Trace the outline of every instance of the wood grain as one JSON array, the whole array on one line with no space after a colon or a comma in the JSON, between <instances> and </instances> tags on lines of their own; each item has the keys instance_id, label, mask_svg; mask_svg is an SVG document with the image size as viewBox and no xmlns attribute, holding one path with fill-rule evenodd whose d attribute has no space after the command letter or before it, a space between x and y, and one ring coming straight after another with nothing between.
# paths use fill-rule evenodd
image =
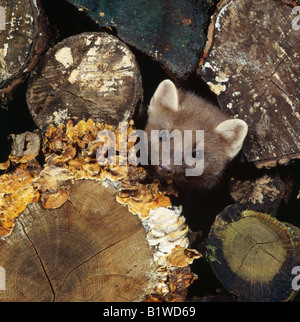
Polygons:
<instances>
[{"instance_id":1,"label":"wood grain","mask_svg":"<svg viewBox=\"0 0 300 322\"><path fill-rule=\"evenodd\" d=\"M115 197L115 191L113 187L89 180L81 180L72 185L69 200L60 208L53 210L43 209L38 203L29 205L22 215L18 218L16 228L8 240L0 242L0 249L1 253L0 264L6 271L6 292L0 292L0 301L134 301L142 299L147 288L151 274L153 254L146 241L146 234L140 220L135 216L128 212L127 208L117 203Z\"/></svg>"},{"instance_id":2,"label":"wood grain","mask_svg":"<svg viewBox=\"0 0 300 322\"><path fill-rule=\"evenodd\" d=\"M87 32L67 38L48 51L34 71L30 78L26 97L29 109L37 126L44 128L50 124L61 124L71 119L77 121L91 118L95 121L104 122L117 126L119 122L129 120L136 107L142 100L141 76L134 56L126 45L113 36L106 33L92 33Z\"/></svg>"},{"instance_id":3,"label":"wood grain","mask_svg":"<svg viewBox=\"0 0 300 322\"><path fill-rule=\"evenodd\" d=\"M238 297L240 301L267 302L276 302L289 300L295 296L295 292L291 287L291 272L294 267L298 265L300 258L300 232L299 228L280 222L269 215L249 210L240 212L237 206L232 205L225 208L216 218L209 235L205 243L208 257L212 268L218 278L227 290Z\"/></svg>"}]
</instances>

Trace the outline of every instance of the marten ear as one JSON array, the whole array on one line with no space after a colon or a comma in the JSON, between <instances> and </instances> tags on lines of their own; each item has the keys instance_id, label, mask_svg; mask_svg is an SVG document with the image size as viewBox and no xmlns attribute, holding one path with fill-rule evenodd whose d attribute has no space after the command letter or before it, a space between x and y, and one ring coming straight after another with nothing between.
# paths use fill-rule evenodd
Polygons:
<instances>
[{"instance_id":1,"label":"marten ear","mask_svg":"<svg viewBox=\"0 0 300 322\"><path fill-rule=\"evenodd\" d=\"M172 81L167 79L167 80L162 81L157 88L150 102L149 109L150 110L159 110L164 107L177 112L179 103L178 100L178 93L176 87Z\"/></svg>"},{"instance_id":2,"label":"marten ear","mask_svg":"<svg viewBox=\"0 0 300 322\"><path fill-rule=\"evenodd\" d=\"M215 133L217 133L223 142L225 147L225 152L229 158L234 158L238 154L242 147L243 142L247 134L248 130L248 125L243 120L237 119L229 119L217 125L215 129Z\"/></svg>"}]
</instances>

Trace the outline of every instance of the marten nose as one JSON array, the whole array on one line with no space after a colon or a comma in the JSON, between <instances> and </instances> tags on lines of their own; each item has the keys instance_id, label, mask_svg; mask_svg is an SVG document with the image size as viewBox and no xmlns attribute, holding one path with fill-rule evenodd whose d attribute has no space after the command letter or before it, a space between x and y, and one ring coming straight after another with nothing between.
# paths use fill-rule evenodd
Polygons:
<instances>
[{"instance_id":1,"label":"marten nose","mask_svg":"<svg viewBox=\"0 0 300 322\"><path fill-rule=\"evenodd\" d=\"M158 166L160 172L166 175L172 175L174 173L174 169L171 165L161 164L161 162Z\"/></svg>"}]
</instances>

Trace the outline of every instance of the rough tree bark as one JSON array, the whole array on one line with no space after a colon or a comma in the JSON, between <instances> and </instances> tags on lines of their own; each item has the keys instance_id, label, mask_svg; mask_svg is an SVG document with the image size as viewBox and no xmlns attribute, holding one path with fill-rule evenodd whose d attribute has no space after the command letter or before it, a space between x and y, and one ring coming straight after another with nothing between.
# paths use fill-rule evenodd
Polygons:
<instances>
[{"instance_id":1,"label":"rough tree bark","mask_svg":"<svg viewBox=\"0 0 300 322\"><path fill-rule=\"evenodd\" d=\"M245 120L249 126L249 134L244 146L244 153L248 162L254 162L257 167L274 167L277 163L284 164L300 156L300 98L299 94L300 82L300 69L299 65L300 49L300 33L292 28L292 22L295 17L292 13L293 3L283 1L225 0L220 2L209 29L207 43L199 67L199 74L217 95L220 106L231 114Z\"/></svg>"},{"instance_id":2,"label":"rough tree bark","mask_svg":"<svg viewBox=\"0 0 300 322\"><path fill-rule=\"evenodd\" d=\"M21 1L12 0L1 2L1 13L0 22L1 26L0 33L0 60L1 64L0 73L0 104L2 108L6 107L7 99L11 98L16 87L25 80L37 63L41 55L46 49L48 41L46 19L39 1Z\"/></svg>"}]
</instances>

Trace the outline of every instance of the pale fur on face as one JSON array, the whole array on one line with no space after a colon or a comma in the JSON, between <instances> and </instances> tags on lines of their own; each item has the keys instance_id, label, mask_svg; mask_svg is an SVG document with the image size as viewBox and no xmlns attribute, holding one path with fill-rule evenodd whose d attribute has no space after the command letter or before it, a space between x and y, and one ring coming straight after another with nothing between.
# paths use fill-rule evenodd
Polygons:
<instances>
[{"instance_id":1,"label":"pale fur on face","mask_svg":"<svg viewBox=\"0 0 300 322\"><path fill-rule=\"evenodd\" d=\"M212 188L219 180L225 167L240 151L248 131L248 126L243 120L237 119L232 119L217 106L205 99L187 91L177 89L173 82L169 80L165 80L160 83L151 100L148 109L148 121L146 126L146 130L149 140L151 137L151 130L167 130L170 132L176 129L182 132L185 130L204 130L204 170L201 176L193 177L185 177L185 169L189 167L183 161L181 165L174 165L171 158L171 171L166 172L161 165L156 166L156 171L160 176L173 179L176 181L182 181L189 182L203 188ZM157 144L157 148L161 148L161 144ZM171 157L173 151L171 145Z\"/></svg>"}]
</instances>

